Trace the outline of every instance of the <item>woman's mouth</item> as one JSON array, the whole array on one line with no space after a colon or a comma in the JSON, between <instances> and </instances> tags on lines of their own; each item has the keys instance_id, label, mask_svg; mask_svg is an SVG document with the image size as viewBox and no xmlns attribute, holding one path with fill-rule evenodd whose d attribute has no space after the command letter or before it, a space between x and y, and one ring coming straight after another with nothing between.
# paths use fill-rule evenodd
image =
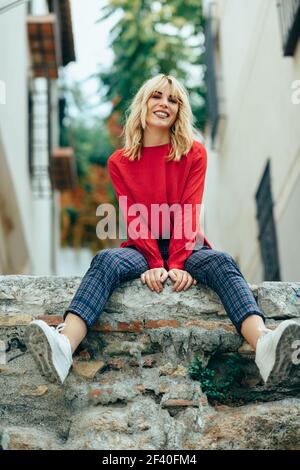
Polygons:
<instances>
[{"instance_id":1,"label":"woman's mouth","mask_svg":"<svg viewBox=\"0 0 300 470\"><path fill-rule=\"evenodd\" d=\"M161 111L157 111L153 113L155 114L155 115L161 119L167 119L169 116L169 114L165 112Z\"/></svg>"}]
</instances>

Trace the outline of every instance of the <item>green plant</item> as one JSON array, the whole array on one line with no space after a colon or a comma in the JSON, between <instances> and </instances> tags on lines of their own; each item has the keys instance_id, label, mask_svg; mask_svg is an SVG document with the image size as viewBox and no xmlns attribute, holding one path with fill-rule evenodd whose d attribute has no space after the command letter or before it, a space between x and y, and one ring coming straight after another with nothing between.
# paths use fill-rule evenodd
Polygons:
<instances>
[{"instance_id":1,"label":"green plant","mask_svg":"<svg viewBox=\"0 0 300 470\"><path fill-rule=\"evenodd\" d=\"M203 367L201 360L197 357L190 365L188 369L190 378L194 380L198 380L201 384L202 391L206 394L209 400L221 402L228 401L237 401L239 397L237 393L232 388L239 384L244 374L242 366L242 358L238 355L234 355L226 360L224 364L224 374L221 379L217 380L216 374L216 370L208 367Z\"/></svg>"}]
</instances>

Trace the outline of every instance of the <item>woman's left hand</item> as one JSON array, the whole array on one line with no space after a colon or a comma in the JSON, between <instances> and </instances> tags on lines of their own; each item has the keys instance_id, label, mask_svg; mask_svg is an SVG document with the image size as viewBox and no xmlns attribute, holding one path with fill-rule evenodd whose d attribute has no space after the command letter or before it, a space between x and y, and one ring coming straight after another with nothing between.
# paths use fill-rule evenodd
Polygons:
<instances>
[{"instance_id":1,"label":"woman's left hand","mask_svg":"<svg viewBox=\"0 0 300 470\"><path fill-rule=\"evenodd\" d=\"M168 275L175 283L173 286L173 291L177 291L178 292L182 290L186 290L193 284L197 284L197 280L193 279L193 277L187 271L174 268L168 271Z\"/></svg>"}]
</instances>

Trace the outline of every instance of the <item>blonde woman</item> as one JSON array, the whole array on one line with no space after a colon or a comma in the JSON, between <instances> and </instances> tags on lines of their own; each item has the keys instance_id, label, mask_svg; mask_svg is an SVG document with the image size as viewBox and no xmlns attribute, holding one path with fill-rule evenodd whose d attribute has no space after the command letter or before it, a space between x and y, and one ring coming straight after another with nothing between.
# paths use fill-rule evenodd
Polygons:
<instances>
[{"instance_id":1,"label":"blonde woman","mask_svg":"<svg viewBox=\"0 0 300 470\"><path fill-rule=\"evenodd\" d=\"M300 340L300 325L291 320L283 321L273 332L265 327L264 316L238 267L230 254L213 249L199 227L199 214L198 209L201 205L207 164L207 155L204 146L196 140L192 114L187 92L175 77L160 74L145 82L133 98L124 128L125 146L115 151L107 161L112 182L125 218L128 237L118 248L103 249L95 255L70 305L63 315L64 322L55 329L39 319L31 322L26 332L26 343L42 373L51 381L64 382L72 365L72 354L100 316L107 300L117 286L124 281L137 278L155 294L161 292L168 277L172 280L174 293L185 291L198 282L213 289L220 298L229 317L239 334L243 336L256 352L255 360L264 382L283 380L291 369L294 340ZM151 210L157 204L176 208L169 211L163 222L149 223ZM138 203L144 210L143 216L139 218L139 232L135 223L137 213L134 217L129 208ZM196 232L181 229L189 223L198 228Z\"/></svg>"}]
</instances>

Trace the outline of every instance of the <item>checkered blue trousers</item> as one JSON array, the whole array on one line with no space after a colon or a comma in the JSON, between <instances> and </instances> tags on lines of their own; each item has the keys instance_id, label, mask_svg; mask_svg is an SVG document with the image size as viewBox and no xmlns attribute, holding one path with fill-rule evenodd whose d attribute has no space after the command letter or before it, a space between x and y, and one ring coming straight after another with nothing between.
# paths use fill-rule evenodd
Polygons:
<instances>
[{"instance_id":1,"label":"checkered blue trousers","mask_svg":"<svg viewBox=\"0 0 300 470\"><path fill-rule=\"evenodd\" d=\"M129 247L106 248L99 251L93 258L89 268L82 280L68 308L64 313L63 318L70 312L79 316L85 321L88 329L92 327L98 319L107 301L114 289L123 282L137 278L144 272L150 268L144 256L133 246ZM233 258L228 253L216 250L204 245L200 248L194 250L185 262L184 269L191 274L193 278L203 285L212 289L219 297L230 319L235 326L238 333L241 334L241 326L244 320L251 314L257 314L265 320L264 314L258 306L253 294ZM169 239L158 239L158 245L167 270L167 268Z\"/></svg>"}]
</instances>

